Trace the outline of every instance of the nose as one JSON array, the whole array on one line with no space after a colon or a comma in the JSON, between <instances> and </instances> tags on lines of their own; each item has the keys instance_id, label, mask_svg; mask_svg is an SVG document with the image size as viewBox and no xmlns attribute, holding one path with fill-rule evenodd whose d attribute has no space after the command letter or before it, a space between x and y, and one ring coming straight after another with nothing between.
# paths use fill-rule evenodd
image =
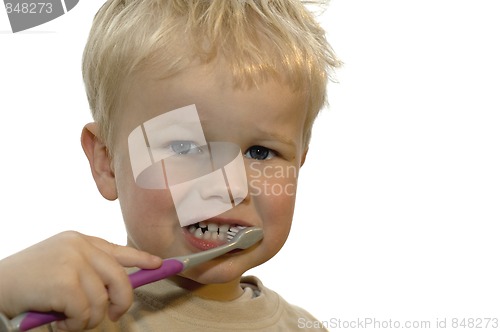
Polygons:
<instances>
[{"instance_id":1,"label":"nose","mask_svg":"<svg viewBox=\"0 0 500 332\"><path fill-rule=\"evenodd\" d=\"M234 206L239 204L247 197L248 193L248 183L247 179L245 165L240 151L238 156L231 162L227 164L224 168L225 177L232 197L232 202Z\"/></svg>"},{"instance_id":2,"label":"nose","mask_svg":"<svg viewBox=\"0 0 500 332\"><path fill-rule=\"evenodd\" d=\"M229 204L233 207L241 203L246 197L248 193L248 186L244 164L242 158L236 158L235 160L224 167L217 170L205 176L203 180L202 179L203 184L200 183L199 189L201 198L208 201L211 200L218 200L224 203Z\"/></svg>"},{"instance_id":3,"label":"nose","mask_svg":"<svg viewBox=\"0 0 500 332\"><path fill-rule=\"evenodd\" d=\"M170 190L177 212L181 225L185 225L210 218L229 210L243 201L247 196L248 192L248 188L245 164L238 145L236 149L228 143L214 143L210 142L211 164L211 171L207 174L201 175L189 181L170 186Z\"/></svg>"},{"instance_id":4,"label":"nose","mask_svg":"<svg viewBox=\"0 0 500 332\"><path fill-rule=\"evenodd\" d=\"M200 196L203 200L207 201L212 200L216 200L227 204L231 204L232 199L230 193L227 181L223 169L218 169L204 176L198 179L197 184Z\"/></svg>"}]
</instances>

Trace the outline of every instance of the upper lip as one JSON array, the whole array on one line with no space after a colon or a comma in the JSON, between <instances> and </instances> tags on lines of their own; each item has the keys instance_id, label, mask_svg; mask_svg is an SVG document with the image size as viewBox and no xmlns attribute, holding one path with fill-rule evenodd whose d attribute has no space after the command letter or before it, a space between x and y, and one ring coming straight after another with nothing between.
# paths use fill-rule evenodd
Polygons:
<instances>
[{"instance_id":1,"label":"upper lip","mask_svg":"<svg viewBox=\"0 0 500 332\"><path fill-rule=\"evenodd\" d=\"M255 226L251 224L250 223L243 220L230 218L218 217L214 217L204 220L203 222L207 224L226 225L235 225L249 227Z\"/></svg>"}]
</instances>

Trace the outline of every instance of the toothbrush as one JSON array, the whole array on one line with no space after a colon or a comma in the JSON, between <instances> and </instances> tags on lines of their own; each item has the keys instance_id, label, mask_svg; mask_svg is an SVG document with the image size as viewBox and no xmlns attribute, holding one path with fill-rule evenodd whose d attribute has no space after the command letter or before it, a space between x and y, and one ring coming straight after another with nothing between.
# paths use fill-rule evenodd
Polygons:
<instances>
[{"instance_id":1,"label":"toothbrush","mask_svg":"<svg viewBox=\"0 0 500 332\"><path fill-rule=\"evenodd\" d=\"M146 284L161 280L179 273L189 268L200 264L220 256L234 249L248 249L263 238L263 233L262 229L255 227L245 227L239 226L230 228L227 234L228 243L218 247L193 254L165 259L162 264L158 269L147 270L145 269L134 272L129 275L129 279L133 288L137 288ZM36 312L32 311L19 315L10 321L0 314L0 332L22 332L56 321L65 319L64 314L55 312Z\"/></svg>"}]
</instances>

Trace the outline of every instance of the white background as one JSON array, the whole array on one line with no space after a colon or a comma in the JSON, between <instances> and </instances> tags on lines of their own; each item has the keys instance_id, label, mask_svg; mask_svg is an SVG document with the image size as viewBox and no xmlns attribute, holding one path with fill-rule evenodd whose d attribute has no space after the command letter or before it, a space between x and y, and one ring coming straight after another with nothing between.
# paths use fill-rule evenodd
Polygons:
<instances>
[{"instance_id":1,"label":"white background","mask_svg":"<svg viewBox=\"0 0 500 332\"><path fill-rule=\"evenodd\" d=\"M449 328L452 318L500 317L499 221L500 222L500 6L496 0L433 0L405 1L335 0L321 18L334 48L345 64L337 76L339 82L330 86L330 106L318 119L306 164L302 169L294 227L288 243L275 259L251 271L288 300L307 309L322 321L363 319L368 317L382 321L432 321L447 318ZM25 32L12 34L5 12L0 8L0 173L0 259L62 230L72 229L122 244L126 241L118 203L104 200L96 189L79 142L80 130L85 123L91 121L80 73L81 55L93 15L104 1L81 1L76 7L63 17Z\"/></svg>"}]
</instances>

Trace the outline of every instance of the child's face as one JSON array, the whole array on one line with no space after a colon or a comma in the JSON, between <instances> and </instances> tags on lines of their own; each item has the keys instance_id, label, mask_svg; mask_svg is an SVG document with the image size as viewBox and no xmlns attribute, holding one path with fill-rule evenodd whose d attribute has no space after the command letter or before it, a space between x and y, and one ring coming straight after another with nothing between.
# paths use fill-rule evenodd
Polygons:
<instances>
[{"instance_id":1,"label":"child's face","mask_svg":"<svg viewBox=\"0 0 500 332\"><path fill-rule=\"evenodd\" d=\"M166 80L159 80L151 74L143 74L138 78L125 98L119 116L121 120L117 123L112 165L114 170L115 182L128 234L129 245L165 258L197 252L201 250L186 227L181 227L170 190L144 189L136 184L132 172L128 144L128 135L137 127L146 121L166 112L190 105L196 106L206 140L229 142L239 146L244 160L248 185L248 194L242 203L209 221L219 224L232 224L261 227L264 232L263 240L248 250L228 254L187 271L182 275L202 284L224 283L237 279L247 270L268 260L278 252L288 236L293 214L298 171L305 156L303 137L306 108L306 99L302 94L291 91L288 87L272 81L262 84L258 88L238 89L234 88L228 71L220 66L196 66Z\"/></svg>"}]
</instances>

